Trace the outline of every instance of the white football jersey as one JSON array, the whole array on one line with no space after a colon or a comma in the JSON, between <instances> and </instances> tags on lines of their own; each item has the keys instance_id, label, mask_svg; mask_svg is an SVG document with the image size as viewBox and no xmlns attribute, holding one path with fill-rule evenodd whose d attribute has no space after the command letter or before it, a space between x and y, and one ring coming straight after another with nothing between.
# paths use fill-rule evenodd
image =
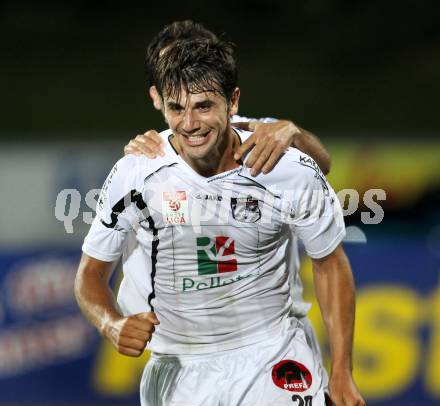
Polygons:
<instances>
[{"instance_id":1,"label":"white football jersey","mask_svg":"<svg viewBox=\"0 0 440 406\"><path fill-rule=\"evenodd\" d=\"M303 284L299 273L300 267L300 257L297 237L293 231L289 236L289 246L287 249L287 256L286 260L289 271L290 292L292 299L292 314L299 319L305 317L312 304L304 301L303 294ZM151 310L147 301L149 282L144 278L142 289L138 286L133 286L131 279L124 277L118 291L118 303L124 315L129 315L143 312ZM122 263L123 271L124 275L129 275L133 272L139 272L139 269L143 269L145 275L149 275L151 270L147 268L149 260L144 251L137 243L136 236L131 232L127 237L127 242L123 252ZM231 119L231 123L241 122L258 121L266 123L276 122L278 119L267 117L258 119L235 115ZM125 294L125 290L129 290L130 294Z\"/></svg>"},{"instance_id":2,"label":"white football jersey","mask_svg":"<svg viewBox=\"0 0 440 406\"><path fill-rule=\"evenodd\" d=\"M196 172L174 151L169 140L172 131L168 130L161 134L166 142L166 156L151 160L144 157L126 156L115 165L105 183L97 207L97 215L84 242L83 251L90 256L103 261L116 261L125 250L125 256L136 255L132 247L139 244L148 263L146 267L126 269L119 302L128 306L132 295L143 299L156 314L160 321L149 346L152 351L171 354L204 353L240 347L263 340L278 331L284 318L288 317L292 305L289 289L286 251L291 230L303 241L307 253L313 258L321 258L331 253L341 241L345 234L342 212L338 199L314 161L308 156L295 149L289 149L270 173L252 177L248 168L244 166L210 177L203 177ZM250 133L237 130L237 136L244 140Z\"/></svg>"}]
</instances>

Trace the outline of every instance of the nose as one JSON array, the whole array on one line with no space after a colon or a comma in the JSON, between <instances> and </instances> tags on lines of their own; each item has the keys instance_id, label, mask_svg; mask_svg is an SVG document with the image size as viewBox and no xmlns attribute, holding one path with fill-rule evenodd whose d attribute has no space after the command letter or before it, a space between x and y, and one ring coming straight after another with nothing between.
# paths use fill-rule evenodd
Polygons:
<instances>
[{"instance_id":1,"label":"nose","mask_svg":"<svg viewBox=\"0 0 440 406\"><path fill-rule=\"evenodd\" d=\"M181 129L184 133L189 134L196 133L200 128L200 123L196 118L195 120L194 113L191 111L186 111L184 114L181 126Z\"/></svg>"}]
</instances>

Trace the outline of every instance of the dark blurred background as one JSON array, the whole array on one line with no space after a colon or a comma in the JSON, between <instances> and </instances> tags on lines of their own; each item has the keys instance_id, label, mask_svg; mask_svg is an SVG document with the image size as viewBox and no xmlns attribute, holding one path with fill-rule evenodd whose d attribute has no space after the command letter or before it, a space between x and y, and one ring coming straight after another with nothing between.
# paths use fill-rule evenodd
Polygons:
<instances>
[{"instance_id":1,"label":"dark blurred background","mask_svg":"<svg viewBox=\"0 0 440 406\"><path fill-rule=\"evenodd\" d=\"M71 290L81 245L91 219L97 193L113 163L122 155L122 147L134 136L150 128L165 129L162 116L154 110L147 96L148 85L142 64L147 43L166 23L186 19L198 21L235 43L240 72L241 101L240 113L246 116L288 118L318 135L329 149L333 163L329 179L343 201L349 203L343 190L352 189L359 199L358 209L345 217L351 231L346 245L358 283L358 303L355 361L356 380L370 405L440 405L440 286L440 124L440 5L434 0L375 1L339 0L267 1L222 1L100 2L3 2L0 8L0 189L2 194L0 224L0 405L55 405L136 404L139 375L146 359L134 360L118 356L79 315ZM310 312L325 351L327 344L315 302ZM310 264L305 258L302 270L308 296L313 303Z\"/></svg>"},{"instance_id":2,"label":"dark blurred background","mask_svg":"<svg viewBox=\"0 0 440 406\"><path fill-rule=\"evenodd\" d=\"M431 133L438 130L438 94L440 90L440 69L439 34L440 8L436 1L342 1L307 0L290 2L258 0L248 1L180 1L148 2L35 2L26 6L21 2L7 2L1 6L1 20L0 29L2 42L1 85L3 95L1 105L3 130L9 134L19 133L29 138L36 132L54 137L60 131L103 132L104 137L116 137L117 131L136 133L149 126L158 127L162 125L161 117L151 109L147 99L143 60L146 44L163 25L175 20L192 19L204 23L211 29L236 43L243 91L242 110L252 114L294 118L305 126L319 132L349 131L358 133L364 130L388 131L399 140L404 133L413 131Z\"/></svg>"}]
</instances>

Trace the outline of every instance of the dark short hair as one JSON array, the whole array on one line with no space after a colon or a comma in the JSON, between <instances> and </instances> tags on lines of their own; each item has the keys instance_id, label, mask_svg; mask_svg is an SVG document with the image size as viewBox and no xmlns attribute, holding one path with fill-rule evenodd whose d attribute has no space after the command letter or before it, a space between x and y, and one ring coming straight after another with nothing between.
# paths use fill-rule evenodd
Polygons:
<instances>
[{"instance_id":1,"label":"dark short hair","mask_svg":"<svg viewBox=\"0 0 440 406\"><path fill-rule=\"evenodd\" d=\"M217 39L198 38L198 39L177 41L161 55L154 67L154 82L161 97L166 95L179 101L182 89L188 93L214 92L220 94L229 102L238 82L238 72L235 60L233 56L233 44Z\"/></svg>"},{"instance_id":2,"label":"dark short hair","mask_svg":"<svg viewBox=\"0 0 440 406\"><path fill-rule=\"evenodd\" d=\"M179 40L188 40L206 38L206 39L217 40L217 36L212 32L199 23L194 22L190 20L183 21L177 21L165 26L150 42L147 48L145 60L145 67L150 86L154 85L154 66L159 57L161 51Z\"/></svg>"}]
</instances>

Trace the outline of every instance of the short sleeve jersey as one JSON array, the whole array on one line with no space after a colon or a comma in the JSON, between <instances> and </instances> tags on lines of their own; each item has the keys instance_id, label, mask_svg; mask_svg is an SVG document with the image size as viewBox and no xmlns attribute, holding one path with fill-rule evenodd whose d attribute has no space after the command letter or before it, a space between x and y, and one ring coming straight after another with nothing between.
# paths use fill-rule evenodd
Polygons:
<instances>
[{"instance_id":1,"label":"short sleeve jersey","mask_svg":"<svg viewBox=\"0 0 440 406\"><path fill-rule=\"evenodd\" d=\"M127 285L121 302L128 301L131 292L138 291L160 320L150 344L151 351L170 354L205 353L240 347L263 340L278 330L291 309L286 253L291 230L302 240L308 255L314 258L321 258L331 253L344 237L345 231L342 214L338 199L313 160L296 149L289 149L269 174L251 177L248 168L244 166L210 177L203 177L193 170L173 149L169 140L170 130L162 134L167 145L165 156L154 160L129 155L121 159L112 170L103 187L97 208L97 215L83 244L83 252L102 261L115 261L127 249L126 255L130 255L130 234L135 234L136 240L149 262L147 267L132 271L125 281ZM237 130L237 136L243 140L250 134Z\"/></svg>"}]
</instances>

